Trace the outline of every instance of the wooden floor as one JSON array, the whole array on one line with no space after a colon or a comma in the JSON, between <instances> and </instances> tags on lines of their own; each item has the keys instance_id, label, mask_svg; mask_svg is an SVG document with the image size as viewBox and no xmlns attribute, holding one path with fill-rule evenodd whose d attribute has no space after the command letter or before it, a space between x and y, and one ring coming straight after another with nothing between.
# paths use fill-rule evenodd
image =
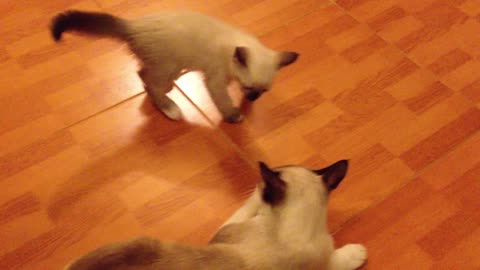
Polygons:
<instances>
[{"instance_id":1,"label":"wooden floor","mask_svg":"<svg viewBox=\"0 0 480 270\"><path fill-rule=\"evenodd\" d=\"M330 200L329 224L339 245L349 242L365 243L369 252L368 269L480 269L480 86L480 1L476 0L182 0L147 1L111 0L53 0L49 1L5 0L0 2L0 207L0 269L59 269L73 258L103 244L145 234L195 245L205 244L217 228L242 202L257 181L256 162L262 160L273 166L296 164L319 167L343 158L351 159L349 175ZM216 16L252 32L272 48L294 50L302 53L298 62L282 71L272 90L250 107L245 121L237 126L222 123L197 74L188 74L181 78L170 95L182 107L186 122L171 122L153 108L136 74L137 64L123 45L109 40L66 35L63 42L56 44L50 38L48 26L51 16L67 8L107 11L130 18L168 9L188 8Z\"/></svg>"}]
</instances>

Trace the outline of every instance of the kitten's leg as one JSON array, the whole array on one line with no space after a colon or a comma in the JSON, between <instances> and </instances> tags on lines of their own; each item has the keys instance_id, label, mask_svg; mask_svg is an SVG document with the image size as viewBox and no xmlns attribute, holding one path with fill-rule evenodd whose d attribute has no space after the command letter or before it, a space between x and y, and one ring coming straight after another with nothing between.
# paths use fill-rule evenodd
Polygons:
<instances>
[{"instance_id":1,"label":"kitten's leg","mask_svg":"<svg viewBox=\"0 0 480 270\"><path fill-rule=\"evenodd\" d=\"M165 95L160 95L156 96L155 94L151 94L152 97L154 101L155 106L166 115L169 119L174 120L181 120L182 118L182 113L180 109L176 103L167 96Z\"/></svg>"},{"instance_id":2,"label":"kitten's leg","mask_svg":"<svg viewBox=\"0 0 480 270\"><path fill-rule=\"evenodd\" d=\"M356 269L363 265L367 258L367 252L366 248L362 245L358 244L347 244L340 248L335 250L331 256L329 265L328 270L351 270Z\"/></svg>"},{"instance_id":3,"label":"kitten's leg","mask_svg":"<svg viewBox=\"0 0 480 270\"><path fill-rule=\"evenodd\" d=\"M243 222L255 216L262 202L261 203L261 198L259 194L257 188L253 193L247 200L242 207L237 210L221 227L222 227L229 224Z\"/></svg>"},{"instance_id":4,"label":"kitten's leg","mask_svg":"<svg viewBox=\"0 0 480 270\"><path fill-rule=\"evenodd\" d=\"M179 120L183 117L180 109L177 104L165 94L172 89L173 85L173 81L170 76L163 74L153 74L146 69L142 69L138 73L145 85L145 89L151 97L157 109L164 113L169 119L175 120Z\"/></svg>"},{"instance_id":5,"label":"kitten's leg","mask_svg":"<svg viewBox=\"0 0 480 270\"><path fill-rule=\"evenodd\" d=\"M207 73L207 77L205 82L208 90L215 104L219 110L223 117L224 121L231 123L241 122L244 119L240 112L239 109L234 107L231 98L228 94L227 89L227 81L225 78L224 74ZM209 75L214 74L216 75Z\"/></svg>"}]
</instances>

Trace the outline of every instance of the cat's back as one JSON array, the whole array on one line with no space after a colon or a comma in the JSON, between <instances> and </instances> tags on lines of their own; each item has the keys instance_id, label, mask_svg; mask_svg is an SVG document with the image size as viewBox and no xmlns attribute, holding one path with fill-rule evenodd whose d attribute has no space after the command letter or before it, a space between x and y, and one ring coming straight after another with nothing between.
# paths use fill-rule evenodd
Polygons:
<instances>
[{"instance_id":1,"label":"cat's back","mask_svg":"<svg viewBox=\"0 0 480 270\"><path fill-rule=\"evenodd\" d=\"M192 11L166 11L157 14L151 15L134 20L131 23L135 31L140 31L164 33L174 33L178 36L187 35L192 36L196 34L211 34L218 35L224 33L228 33L232 34L239 31L239 30L215 18Z\"/></svg>"},{"instance_id":2,"label":"cat's back","mask_svg":"<svg viewBox=\"0 0 480 270\"><path fill-rule=\"evenodd\" d=\"M213 58L214 55L222 54L239 41L249 37L237 29L221 21L211 17L190 11L169 11L145 17L130 21L129 25L130 31L130 46L135 53L142 59L171 59L175 58L178 62L188 58L190 64L195 65L193 61L198 60L200 63L202 59L198 57L198 52Z\"/></svg>"}]
</instances>

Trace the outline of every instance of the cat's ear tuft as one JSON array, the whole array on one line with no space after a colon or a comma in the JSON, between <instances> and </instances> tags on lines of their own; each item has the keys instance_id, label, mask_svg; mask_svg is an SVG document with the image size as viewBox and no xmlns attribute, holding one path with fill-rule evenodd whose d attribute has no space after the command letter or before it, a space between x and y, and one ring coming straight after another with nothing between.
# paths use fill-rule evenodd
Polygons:
<instances>
[{"instance_id":1,"label":"cat's ear tuft","mask_svg":"<svg viewBox=\"0 0 480 270\"><path fill-rule=\"evenodd\" d=\"M287 185L279 176L279 173L272 170L263 162L259 162L260 171L265 185L262 194L262 199L267 203L273 205L277 205L282 202L285 197Z\"/></svg>"},{"instance_id":2,"label":"cat's ear tuft","mask_svg":"<svg viewBox=\"0 0 480 270\"><path fill-rule=\"evenodd\" d=\"M328 191L330 191L336 188L344 178L347 172L348 168L348 160L341 160L325 168L319 170L315 170L315 173L322 176L322 179Z\"/></svg>"},{"instance_id":3,"label":"cat's ear tuft","mask_svg":"<svg viewBox=\"0 0 480 270\"><path fill-rule=\"evenodd\" d=\"M299 54L295 52L280 52L280 61L279 66L280 68L291 64L295 62L299 56Z\"/></svg>"},{"instance_id":4,"label":"cat's ear tuft","mask_svg":"<svg viewBox=\"0 0 480 270\"><path fill-rule=\"evenodd\" d=\"M241 65L245 67L247 66L247 48L245 47L236 47L235 49L234 56L235 60Z\"/></svg>"}]
</instances>

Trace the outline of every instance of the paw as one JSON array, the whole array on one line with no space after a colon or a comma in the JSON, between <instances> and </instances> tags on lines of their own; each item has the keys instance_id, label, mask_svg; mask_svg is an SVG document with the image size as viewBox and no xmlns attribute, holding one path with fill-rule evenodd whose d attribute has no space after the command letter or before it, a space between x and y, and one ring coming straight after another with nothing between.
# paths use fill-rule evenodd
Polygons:
<instances>
[{"instance_id":1,"label":"paw","mask_svg":"<svg viewBox=\"0 0 480 270\"><path fill-rule=\"evenodd\" d=\"M342 260L343 264L345 267L345 269L356 269L363 265L367 258L367 251L365 247L363 245L359 244L347 244L341 248Z\"/></svg>"},{"instance_id":2,"label":"paw","mask_svg":"<svg viewBox=\"0 0 480 270\"><path fill-rule=\"evenodd\" d=\"M169 119L177 121L182 119L182 114L180 109L178 109L180 108L176 106L174 107L164 108L162 111Z\"/></svg>"},{"instance_id":3,"label":"paw","mask_svg":"<svg viewBox=\"0 0 480 270\"><path fill-rule=\"evenodd\" d=\"M168 102L156 103L156 107L168 117L169 119L177 121L182 119L182 113L180 109L177 104L170 100L168 100Z\"/></svg>"},{"instance_id":4,"label":"paw","mask_svg":"<svg viewBox=\"0 0 480 270\"><path fill-rule=\"evenodd\" d=\"M234 109L231 113L229 113L224 117L224 121L230 123L238 123L242 121L243 121L244 117L240 112L238 109Z\"/></svg>"}]
</instances>

